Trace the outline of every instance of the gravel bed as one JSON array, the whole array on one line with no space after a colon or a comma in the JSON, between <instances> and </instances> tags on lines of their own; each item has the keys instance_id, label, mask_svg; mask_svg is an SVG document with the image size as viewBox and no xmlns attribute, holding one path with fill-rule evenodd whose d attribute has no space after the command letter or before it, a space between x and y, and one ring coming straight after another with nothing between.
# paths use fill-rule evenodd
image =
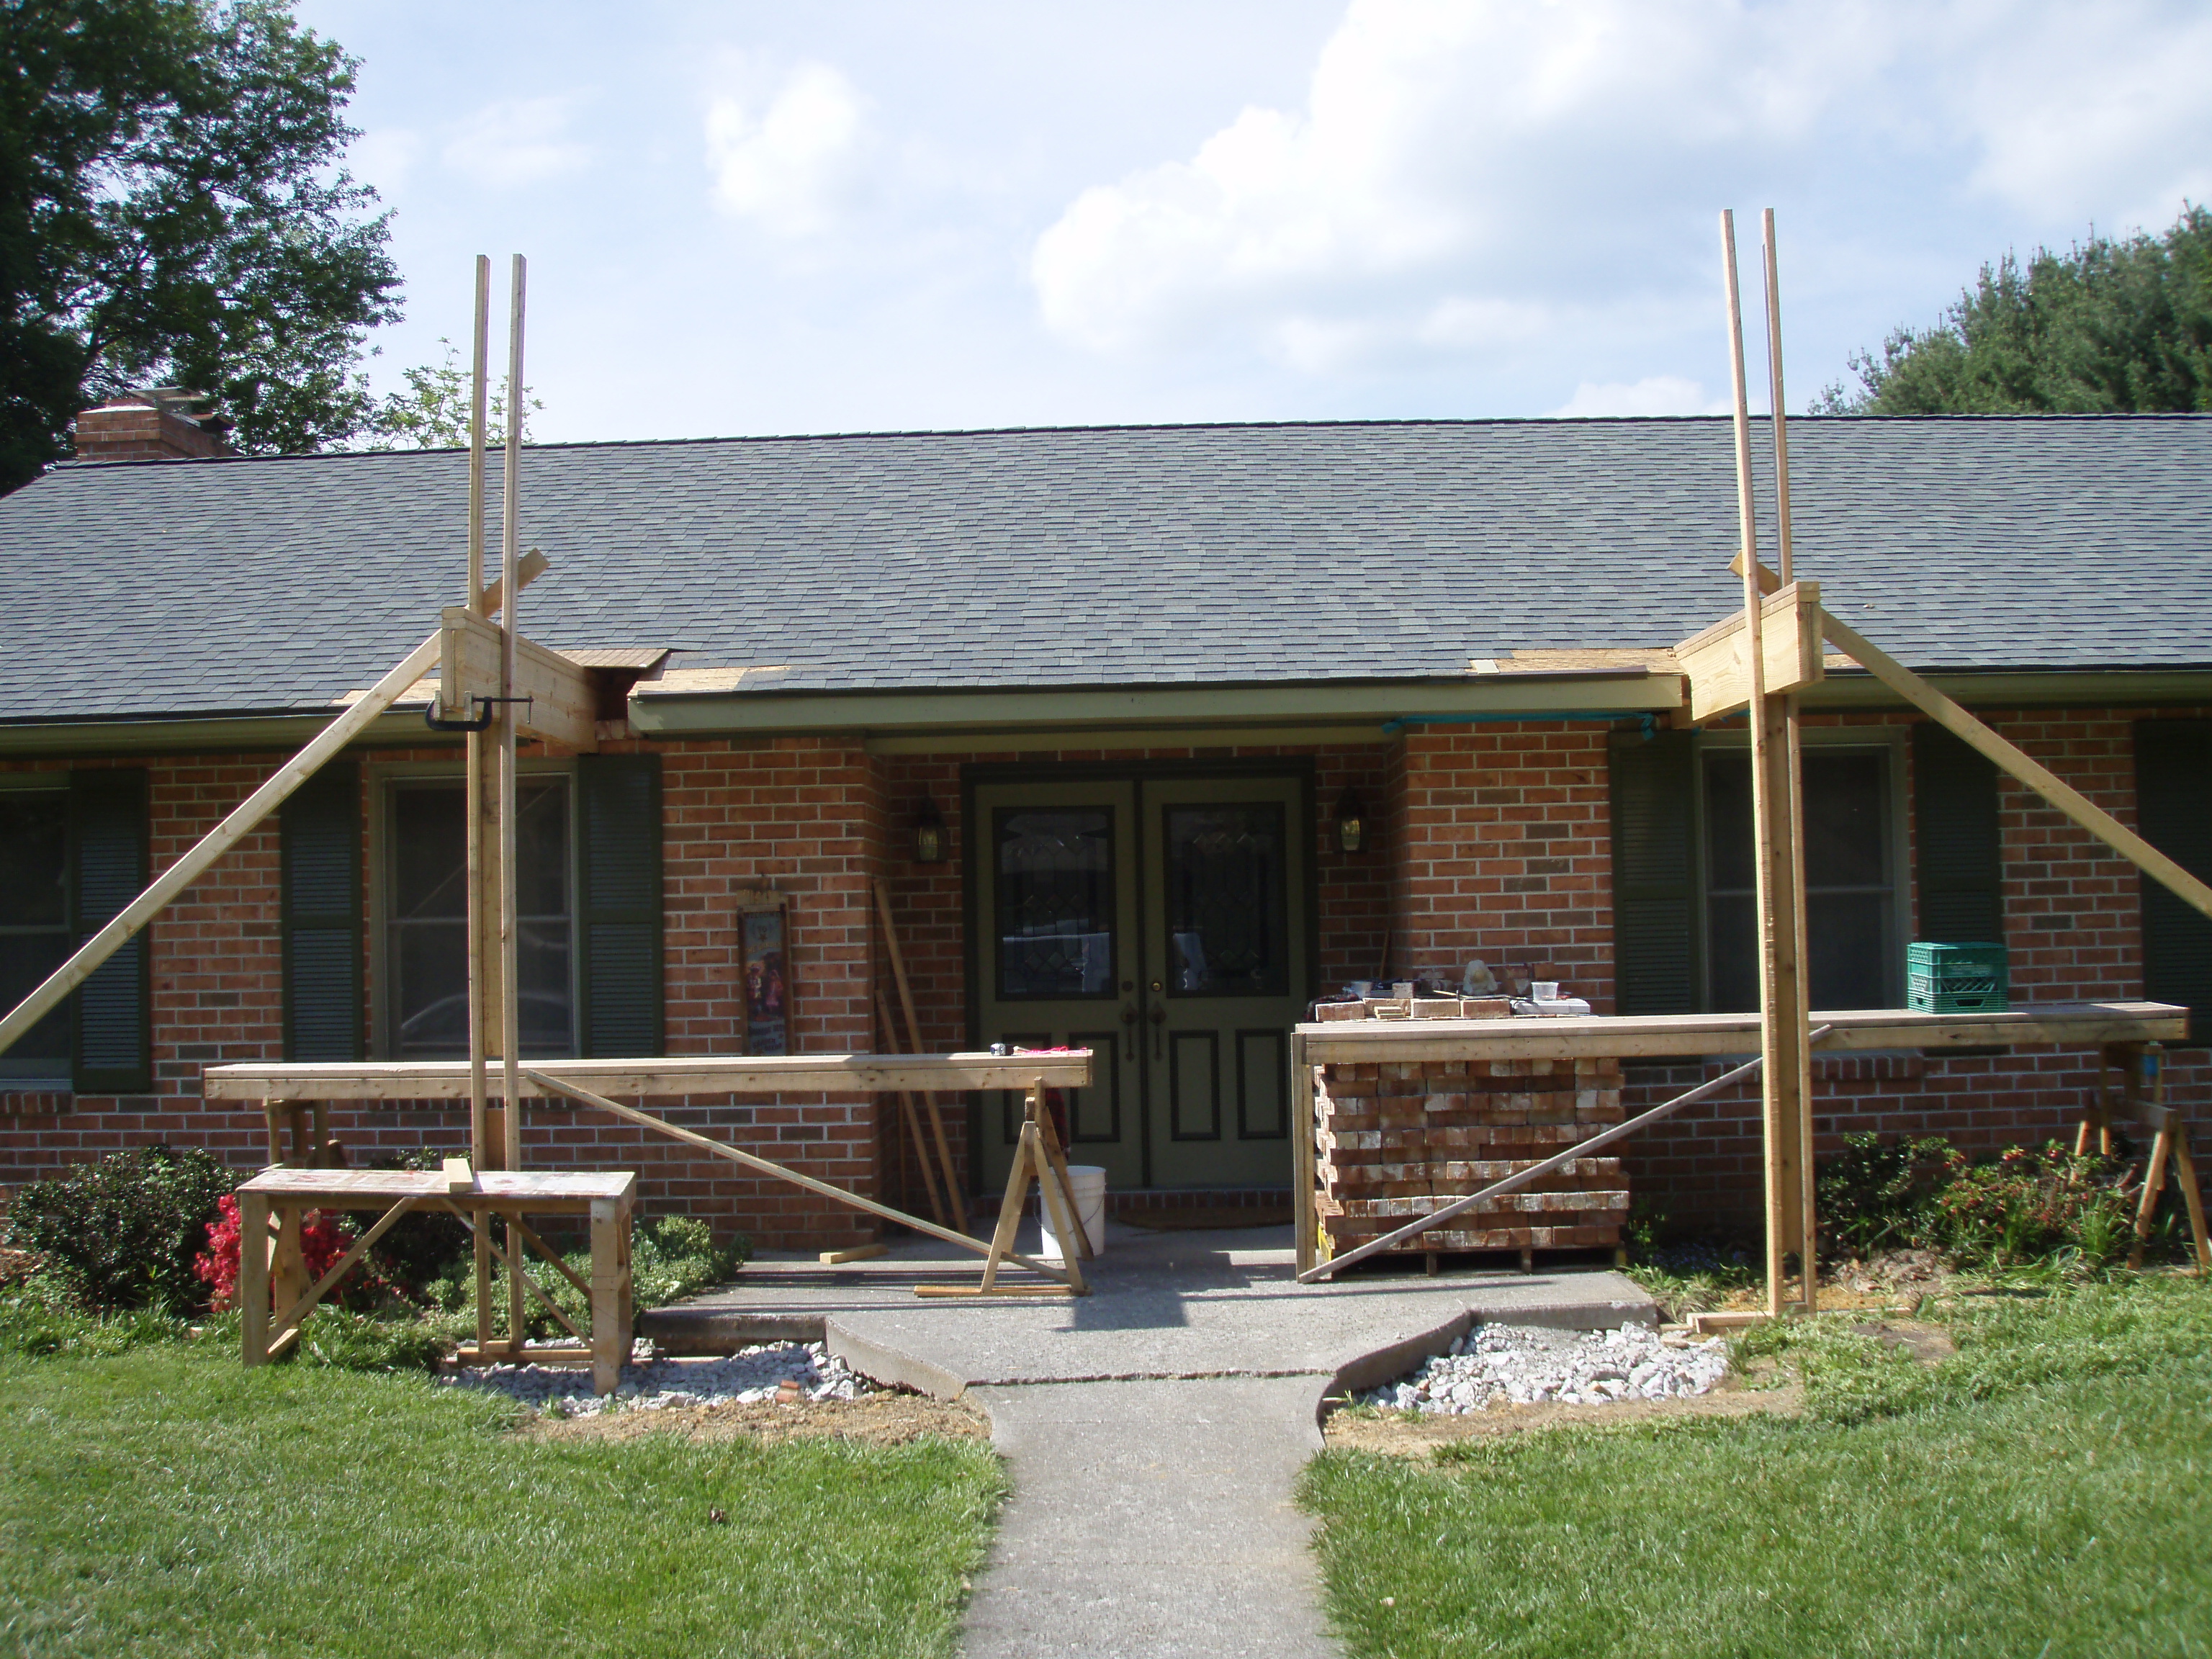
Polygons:
<instances>
[{"instance_id":1,"label":"gravel bed","mask_svg":"<svg viewBox=\"0 0 2212 1659\"><path fill-rule=\"evenodd\" d=\"M750 1346L727 1357L650 1358L649 1345L639 1343L637 1358L625 1367L615 1394L602 1398L592 1393L590 1368L506 1364L459 1368L440 1379L449 1385L496 1390L541 1411L568 1416L586 1416L605 1412L771 1401L848 1400L882 1391L876 1383L848 1369L819 1343L778 1343Z\"/></svg>"},{"instance_id":2,"label":"gravel bed","mask_svg":"<svg viewBox=\"0 0 2212 1659\"><path fill-rule=\"evenodd\" d=\"M1425 1413L1468 1413L1485 1410L1496 1401L1524 1404L1553 1401L1597 1406L1623 1401L1655 1401L1707 1393L1728 1371L1726 1344L1718 1337L1700 1340L1631 1323L1610 1331L1578 1331L1486 1323L1411 1372L1360 1396L1361 1404Z\"/></svg>"}]
</instances>

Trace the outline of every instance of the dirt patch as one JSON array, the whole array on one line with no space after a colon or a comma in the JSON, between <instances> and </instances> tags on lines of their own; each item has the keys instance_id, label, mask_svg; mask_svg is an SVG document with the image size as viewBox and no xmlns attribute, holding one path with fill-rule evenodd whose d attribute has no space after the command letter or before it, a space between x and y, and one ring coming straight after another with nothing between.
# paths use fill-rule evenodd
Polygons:
<instances>
[{"instance_id":1,"label":"dirt patch","mask_svg":"<svg viewBox=\"0 0 2212 1659\"><path fill-rule=\"evenodd\" d=\"M5 1288L30 1279L43 1267L43 1258L27 1251L9 1247L0 1247L0 1288Z\"/></svg>"},{"instance_id":2,"label":"dirt patch","mask_svg":"<svg viewBox=\"0 0 2212 1659\"><path fill-rule=\"evenodd\" d=\"M565 1419L538 1415L526 1419L517 1431L526 1438L625 1440L655 1432L672 1433L700 1443L748 1437L769 1444L798 1439L841 1438L872 1445L894 1445L930 1435L957 1438L988 1438L989 1419L970 1406L915 1395L887 1392L846 1401L740 1403L609 1413Z\"/></svg>"},{"instance_id":3,"label":"dirt patch","mask_svg":"<svg viewBox=\"0 0 2212 1659\"><path fill-rule=\"evenodd\" d=\"M1543 1431L1564 1426L1621 1425L1675 1419L1738 1419L1760 1415L1797 1416L1802 1412L1802 1386L1795 1381L1771 1387L1751 1387L1733 1375L1710 1393L1654 1401L1626 1401L1600 1406L1551 1401L1531 1404L1498 1403L1484 1411L1468 1414L1334 1412L1322 1424L1328 1447L1413 1458L1426 1457L1440 1446L1473 1438ZM1771 1366L1759 1369L1771 1376Z\"/></svg>"},{"instance_id":4,"label":"dirt patch","mask_svg":"<svg viewBox=\"0 0 2212 1659\"><path fill-rule=\"evenodd\" d=\"M1853 1327L1857 1334L1874 1337L1886 1347L1905 1349L1921 1364L1932 1365L1956 1355L1956 1344L1947 1332L1934 1326L1910 1320L1874 1320Z\"/></svg>"}]
</instances>

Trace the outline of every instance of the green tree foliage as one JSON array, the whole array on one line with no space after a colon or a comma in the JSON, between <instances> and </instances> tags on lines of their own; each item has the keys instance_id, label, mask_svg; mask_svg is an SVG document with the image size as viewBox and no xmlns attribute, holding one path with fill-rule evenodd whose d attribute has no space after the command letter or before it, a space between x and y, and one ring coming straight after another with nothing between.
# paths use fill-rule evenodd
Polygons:
<instances>
[{"instance_id":1,"label":"green tree foliage","mask_svg":"<svg viewBox=\"0 0 2212 1659\"><path fill-rule=\"evenodd\" d=\"M441 336L444 356L440 364L419 366L403 371L405 390L388 393L377 408L357 448L377 449L465 447L470 444L471 420L471 380L451 340ZM503 381L495 377L488 388L487 446L503 448L507 418ZM531 443L529 416L544 407L526 385L523 410L523 443Z\"/></svg>"},{"instance_id":2,"label":"green tree foliage","mask_svg":"<svg viewBox=\"0 0 2212 1659\"><path fill-rule=\"evenodd\" d=\"M2024 265L2010 253L1981 275L1937 325L1923 331L1901 327L1884 343L1880 356L1861 351L1850 360L1858 386L1831 385L1816 402L1815 413L1887 415L2157 412L2212 412L2212 212L2192 204L2165 234L2117 240L2094 237L2063 256L2041 248Z\"/></svg>"},{"instance_id":3,"label":"green tree foliage","mask_svg":"<svg viewBox=\"0 0 2212 1659\"><path fill-rule=\"evenodd\" d=\"M350 435L370 421L375 406L355 368L368 328L398 319L399 276L387 252L388 215L368 216L377 198L340 165L354 130L342 119L356 61L295 22L287 0L0 0L0 489L14 488L66 453L66 429L77 410L127 388L168 382L210 394L204 411L230 422L235 444L249 453L313 450Z\"/></svg>"}]
</instances>

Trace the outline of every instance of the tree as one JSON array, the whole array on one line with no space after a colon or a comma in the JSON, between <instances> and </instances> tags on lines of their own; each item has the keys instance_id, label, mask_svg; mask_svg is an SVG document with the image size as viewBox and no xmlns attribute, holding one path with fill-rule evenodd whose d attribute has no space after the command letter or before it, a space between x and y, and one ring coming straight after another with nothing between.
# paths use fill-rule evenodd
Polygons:
<instances>
[{"instance_id":1,"label":"tree","mask_svg":"<svg viewBox=\"0 0 2212 1659\"><path fill-rule=\"evenodd\" d=\"M168 382L210 395L204 411L230 422L234 443L248 453L313 450L351 435L372 416L374 404L356 368L368 329L400 316L399 274L387 253L388 214L368 216L377 196L343 170L343 149L356 132L342 119L357 60L297 25L285 0L0 0L0 489L13 489L65 453L67 426L81 407L131 387Z\"/></svg>"},{"instance_id":2,"label":"tree","mask_svg":"<svg viewBox=\"0 0 2212 1659\"><path fill-rule=\"evenodd\" d=\"M471 376L449 338L440 337L445 356L440 364L421 366L403 371L406 390L387 394L367 425L367 434L356 447L369 449L465 447L470 444L472 409ZM487 389L487 445L503 448L506 423L505 382L495 376ZM544 407L525 386L523 443L532 442L527 426L531 415Z\"/></svg>"},{"instance_id":3,"label":"tree","mask_svg":"<svg viewBox=\"0 0 2212 1659\"><path fill-rule=\"evenodd\" d=\"M1885 415L2150 412L2212 412L2212 212L2192 204L2162 237L2138 234L2123 241L2094 236L2063 256L2039 248L2025 266L2011 253L1981 271L1979 281L1929 330L1899 328L1884 343L1879 357L1863 350L1850 359L1858 386L1831 385L1814 404L1815 413Z\"/></svg>"}]
</instances>

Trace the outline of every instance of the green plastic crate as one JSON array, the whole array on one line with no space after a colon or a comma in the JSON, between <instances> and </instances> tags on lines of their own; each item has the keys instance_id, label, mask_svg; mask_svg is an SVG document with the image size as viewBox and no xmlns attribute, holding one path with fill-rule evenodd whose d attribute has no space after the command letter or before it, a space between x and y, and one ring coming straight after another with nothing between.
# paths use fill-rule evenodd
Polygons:
<instances>
[{"instance_id":1,"label":"green plastic crate","mask_svg":"<svg viewBox=\"0 0 2212 1659\"><path fill-rule=\"evenodd\" d=\"M2008 1006L2008 957L2003 944L1912 942L1908 947L1908 1006L1915 1010L1935 1012L1968 1012L2001 1011Z\"/></svg>"}]
</instances>

